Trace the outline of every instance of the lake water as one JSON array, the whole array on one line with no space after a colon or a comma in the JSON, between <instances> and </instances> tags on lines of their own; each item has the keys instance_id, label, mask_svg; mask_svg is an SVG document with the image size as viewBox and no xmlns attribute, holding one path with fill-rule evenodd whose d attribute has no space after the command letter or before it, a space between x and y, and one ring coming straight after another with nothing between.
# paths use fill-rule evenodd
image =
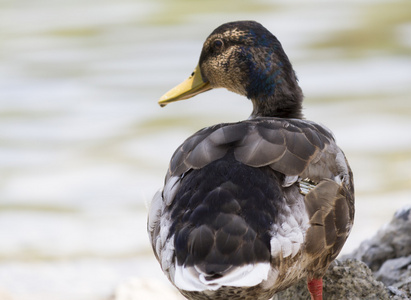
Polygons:
<instances>
[{"instance_id":1,"label":"lake water","mask_svg":"<svg viewBox=\"0 0 411 300\"><path fill-rule=\"evenodd\" d=\"M196 66L203 41L214 28L228 20L253 19L262 23L279 38L294 65L305 94L305 117L332 128L355 173L357 212L355 225L344 251L349 253L362 240L373 235L380 226L389 221L396 210L411 203L411 36L411 8L407 1L346 1L342 3L335 1L256 1L252 4L236 1L141 1L83 1L19 0L0 2L0 298L9 295L18 300L107 299L119 284L131 277L158 280L167 284L150 248L146 232L146 204L162 184L170 157L179 144L198 129L217 123L246 119L251 111L251 102L224 90L212 91L161 109L156 102L163 93L187 77Z\"/></svg>"}]
</instances>

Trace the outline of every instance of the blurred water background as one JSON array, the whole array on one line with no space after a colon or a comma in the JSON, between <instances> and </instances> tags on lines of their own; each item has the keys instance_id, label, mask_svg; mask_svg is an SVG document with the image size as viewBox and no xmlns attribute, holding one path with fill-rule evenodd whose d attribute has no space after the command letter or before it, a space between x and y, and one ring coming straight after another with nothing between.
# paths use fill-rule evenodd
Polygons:
<instances>
[{"instance_id":1,"label":"blurred water background","mask_svg":"<svg viewBox=\"0 0 411 300\"><path fill-rule=\"evenodd\" d=\"M150 248L146 232L146 204L162 183L172 153L183 140L200 128L217 123L246 119L251 111L251 102L225 90L212 91L161 109L156 102L163 93L187 77L197 63L203 41L214 28L227 21L250 19L259 21L280 39L294 66L305 94L305 117L332 128L355 173L357 212L355 226L344 251L349 253L362 240L373 235L380 226L389 221L395 210L411 202L411 6L408 0L315 1L252 1L124 0L115 1L101 0L2 0L0 4L0 295L20 300L107 299L118 284L131 277L154 279L166 282Z\"/></svg>"}]
</instances>

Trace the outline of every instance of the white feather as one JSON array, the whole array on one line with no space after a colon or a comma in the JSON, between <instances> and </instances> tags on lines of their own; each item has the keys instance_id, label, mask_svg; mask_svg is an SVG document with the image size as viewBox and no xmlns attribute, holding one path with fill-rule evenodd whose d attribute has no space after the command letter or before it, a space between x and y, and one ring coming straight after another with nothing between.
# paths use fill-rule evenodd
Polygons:
<instances>
[{"instance_id":1,"label":"white feather","mask_svg":"<svg viewBox=\"0 0 411 300\"><path fill-rule=\"evenodd\" d=\"M274 257L278 257L280 255L281 251L281 245L278 239L276 238L272 238L270 242L271 250L271 256Z\"/></svg>"},{"instance_id":2,"label":"white feather","mask_svg":"<svg viewBox=\"0 0 411 300\"><path fill-rule=\"evenodd\" d=\"M291 246L292 246L292 250L291 257L293 257L297 254L300 249L300 244L298 243L292 243Z\"/></svg>"},{"instance_id":3,"label":"white feather","mask_svg":"<svg viewBox=\"0 0 411 300\"><path fill-rule=\"evenodd\" d=\"M299 193L297 192L291 195L293 195L300 198L292 205L288 205L284 207L282 211L279 212L278 219L281 225L275 224L272 225L271 232L272 236L270 242L272 258L281 257L285 258L290 256L293 257L301 250L302 245L304 242L305 232L309 226L309 222L304 203L304 197Z\"/></svg>"},{"instance_id":4,"label":"white feather","mask_svg":"<svg viewBox=\"0 0 411 300\"><path fill-rule=\"evenodd\" d=\"M257 285L266 280L267 280L270 269L270 264L268 263L263 263L251 264L239 267L235 267L229 272L223 275L222 277L211 280L207 280L204 273L203 273L194 267L187 267L176 265L174 284L180 289L188 291L193 291L216 290L223 286L248 287Z\"/></svg>"},{"instance_id":5,"label":"white feather","mask_svg":"<svg viewBox=\"0 0 411 300\"><path fill-rule=\"evenodd\" d=\"M273 284L274 286L276 282L278 277L279 272L277 268L275 268L271 267L269 272L267 280L262 282L261 287L264 289L268 289L272 288Z\"/></svg>"},{"instance_id":6,"label":"white feather","mask_svg":"<svg viewBox=\"0 0 411 300\"><path fill-rule=\"evenodd\" d=\"M292 253L292 244L289 238L281 237L282 255L284 258L290 256Z\"/></svg>"}]
</instances>

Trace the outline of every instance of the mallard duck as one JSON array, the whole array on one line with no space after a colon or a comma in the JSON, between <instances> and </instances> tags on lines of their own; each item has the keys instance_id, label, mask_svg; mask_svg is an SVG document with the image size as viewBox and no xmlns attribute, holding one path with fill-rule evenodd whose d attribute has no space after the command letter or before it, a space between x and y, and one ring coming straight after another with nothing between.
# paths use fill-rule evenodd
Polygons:
<instances>
[{"instance_id":1,"label":"mallard duck","mask_svg":"<svg viewBox=\"0 0 411 300\"><path fill-rule=\"evenodd\" d=\"M351 231L354 215L354 199L353 176L345 156L336 143L332 133L325 127L304 119L301 111L303 95L290 62L277 38L259 23L252 21L239 21L224 24L215 29L204 43L198 65L188 79L164 95L158 102L162 106L175 101L189 98L213 88L224 88L249 98L254 106L251 115L246 121L216 125L202 129L184 141L171 158L163 189L154 196L149 209L148 232L154 253L168 279L187 299L268 299L305 276L312 299L322 299L322 278L331 262L337 257Z\"/></svg>"}]
</instances>

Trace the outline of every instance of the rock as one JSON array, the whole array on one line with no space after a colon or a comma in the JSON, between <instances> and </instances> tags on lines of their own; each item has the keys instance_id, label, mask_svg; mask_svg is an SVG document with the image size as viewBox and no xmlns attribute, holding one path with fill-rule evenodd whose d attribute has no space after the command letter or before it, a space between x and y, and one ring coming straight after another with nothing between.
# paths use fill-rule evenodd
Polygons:
<instances>
[{"instance_id":1,"label":"rock","mask_svg":"<svg viewBox=\"0 0 411 300\"><path fill-rule=\"evenodd\" d=\"M379 230L374 237L361 243L358 249L346 257L355 258L364 262L368 265L373 272L377 272L383 264L387 260L411 255L411 205L410 207L406 207L396 212L391 222Z\"/></svg>"},{"instance_id":2,"label":"rock","mask_svg":"<svg viewBox=\"0 0 411 300\"><path fill-rule=\"evenodd\" d=\"M390 295L390 299L400 300L401 299L409 299L409 296L408 298L407 293L393 286L389 286L388 289Z\"/></svg>"},{"instance_id":3,"label":"rock","mask_svg":"<svg viewBox=\"0 0 411 300\"><path fill-rule=\"evenodd\" d=\"M390 223L380 229L374 237L361 243L358 249L351 254L345 256L345 258L353 258L364 261L373 272L377 279L382 281L387 287L392 299L409 299L411 296L411 206L400 209L396 212Z\"/></svg>"},{"instance_id":4,"label":"rock","mask_svg":"<svg viewBox=\"0 0 411 300\"><path fill-rule=\"evenodd\" d=\"M372 272L363 262L348 259L344 261L334 261L331 265L323 279L323 291L324 299L350 299L354 300L359 299L367 299L371 300L378 299L382 300L390 298L388 291L382 282L377 281L374 277ZM293 286L288 289L277 294L273 298L273 300L290 299L303 299L305 300L310 298L306 285L306 280L301 280L299 283Z\"/></svg>"},{"instance_id":5,"label":"rock","mask_svg":"<svg viewBox=\"0 0 411 300\"><path fill-rule=\"evenodd\" d=\"M392 285L396 283L402 279L406 279L411 278L411 255L405 257L401 257L393 259L390 259L384 262L380 269L375 273L377 280L381 281L388 286Z\"/></svg>"},{"instance_id":6,"label":"rock","mask_svg":"<svg viewBox=\"0 0 411 300\"><path fill-rule=\"evenodd\" d=\"M382 266L376 273L377 279L382 281L387 285L390 292L394 295L404 297L399 299L411 299L411 255L407 257L402 257L386 261Z\"/></svg>"}]
</instances>

